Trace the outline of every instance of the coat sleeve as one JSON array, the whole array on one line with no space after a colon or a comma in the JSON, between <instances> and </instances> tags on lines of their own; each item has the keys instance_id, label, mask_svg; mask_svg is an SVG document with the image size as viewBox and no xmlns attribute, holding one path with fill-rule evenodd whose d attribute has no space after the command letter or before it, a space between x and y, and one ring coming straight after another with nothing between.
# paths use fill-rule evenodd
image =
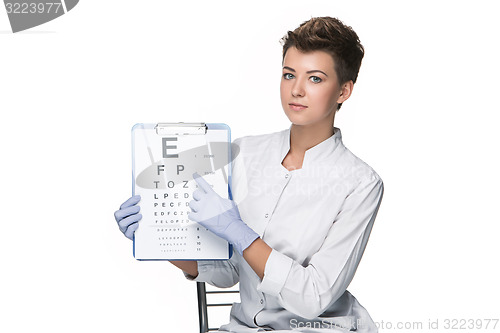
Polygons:
<instances>
[{"instance_id":1,"label":"coat sleeve","mask_svg":"<svg viewBox=\"0 0 500 333\"><path fill-rule=\"evenodd\" d=\"M292 313L308 319L313 319L326 311L345 291L352 279L360 261L365 248L383 196L384 185L381 179L375 172L361 180L346 198L319 251L314 254L309 262L305 267L291 258L273 249L265 266L264 277L257 288L261 292L276 296L283 307Z\"/></svg>"},{"instance_id":2,"label":"coat sleeve","mask_svg":"<svg viewBox=\"0 0 500 333\"><path fill-rule=\"evenodd\" d=\"M235 284L239 282L239 272L237 254L238 253L234 252L231 258L227 260L219 260L197 261L198 269L198 276L195 278L183 271L183 273L186 279L199 282L206 282L213 286L220 288L226 288L234 286Z\"/></svg>"}]
</instances>

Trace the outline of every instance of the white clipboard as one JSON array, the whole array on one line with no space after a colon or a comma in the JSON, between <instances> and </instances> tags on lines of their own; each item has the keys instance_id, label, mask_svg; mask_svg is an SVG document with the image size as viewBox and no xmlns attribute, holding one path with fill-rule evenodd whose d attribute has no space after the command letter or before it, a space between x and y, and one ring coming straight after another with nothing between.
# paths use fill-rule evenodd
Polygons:
<instances>
[{"instance_id":1,"label":"white clipboard","mask_svg":"<svg viewBox=\"0 0 500 333\"><path fill-rule=\"evenodd\" d=\"M196 172L206 180L221 197L229 198L229 184L231 184L231 139L229 126L221 123L159 123L155 124L135 124L132 129L132 161L133 194L141 195L140 205L142 217L134 234L133 249L134 257L138 260L226 260L232 256L232 245L194 221L189 220L187 214L191 211L188 204L197 185L192 176Z\"/></svg>"}]
</instances>

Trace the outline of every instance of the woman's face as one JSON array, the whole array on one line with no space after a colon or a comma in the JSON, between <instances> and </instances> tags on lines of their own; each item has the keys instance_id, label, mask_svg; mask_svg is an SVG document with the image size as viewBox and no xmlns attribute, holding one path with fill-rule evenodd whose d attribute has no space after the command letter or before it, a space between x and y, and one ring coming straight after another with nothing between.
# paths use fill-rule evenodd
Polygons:
<instances>
[{"instance_id":1,"label":"woman's face","mask_svg":"<svg viewBox=\"0 0 500 333\"><path fill-rule=\"evenodd\" d=\"M342 96L342 90L338 82L333 59L329 54L323 51L314 51L305 53L301 52L295 47L292 47L287 50L283 63L283 74L281 79L280 90L282 106L286 115L293 124L302 126L313 125L324 122L332 126L337 106L337 105L345 100Z\"/></svg>"}]
</instances>

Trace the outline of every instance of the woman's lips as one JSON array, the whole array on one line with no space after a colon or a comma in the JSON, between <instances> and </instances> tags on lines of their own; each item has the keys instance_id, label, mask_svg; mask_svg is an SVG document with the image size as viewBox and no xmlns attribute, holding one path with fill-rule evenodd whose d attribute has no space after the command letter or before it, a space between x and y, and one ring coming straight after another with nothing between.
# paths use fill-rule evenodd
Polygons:
<instances>
[{"instance_id":1,"label":"woman's lips","mask_svg":"<svg viewBox=\"0 0 500 333\"><path fill-rule=\"evenodd\" d=\"M289 103L290 108L295 111L299 111L304 109L308 107L297 103Z\"/></svg>"}]
</instances>

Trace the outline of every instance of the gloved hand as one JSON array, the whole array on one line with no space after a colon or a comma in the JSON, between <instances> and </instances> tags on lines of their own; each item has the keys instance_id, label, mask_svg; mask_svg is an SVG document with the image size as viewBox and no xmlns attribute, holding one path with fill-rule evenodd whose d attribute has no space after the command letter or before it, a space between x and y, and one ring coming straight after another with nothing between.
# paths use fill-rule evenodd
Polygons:
<instances>
[{"instance_id":1,"label":"gloved hand","mask_svg":"<svg viewBox=\"0 0 500 333\"><path fill-rule=\"evenodd\" d=\"M134 232L139 226L138 222L143 216L139 214L140 208L137 204L141 199L140 195L135 195L130 198L121 205L119 210L115 211L114 215L120 229L124 234L128 238L132 240Z\"/></svg>"},{"instance_id":2,"label":"gloved hand","mask_svg":"<svg viewBox=\"0 0 500 333\"><path fill-rule=\"evenodd\" d=\"M243 252L259 235L249 227L242 221L237 207L232 200L221 198L198 173L194 173L193 177L200 187L193 192L193 200L189 202L189 207L194 211L188 214L188 218L200 224L222 238L226 240L234 246L241 256Z\"/></svg>"}]
</instances>

